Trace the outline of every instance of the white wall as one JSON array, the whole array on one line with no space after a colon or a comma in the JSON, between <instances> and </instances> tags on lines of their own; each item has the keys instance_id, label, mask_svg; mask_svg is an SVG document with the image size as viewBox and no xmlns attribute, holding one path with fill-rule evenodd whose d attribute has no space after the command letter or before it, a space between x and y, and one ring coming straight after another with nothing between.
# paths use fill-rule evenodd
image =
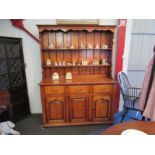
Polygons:
<instances>
[{"instance_id":1,"label":"white wall","mask_svg":"<svg viewBox=\"0 0 155 155\"><path fill-rule=\"evenodd\" d=\"M41 105L40 92L39 85L38 85L42 78L41 71L40 51L40 45L30 37L24 32L12 26L10 20L0 20L0 36L4 36L13 37L23 38L23 45L24 59L27 66L26 69L26 76L27 80L28 92L30 104L30 108L32 113L40 113L42 112ZM39 37L38 30L36 26L38 24L56 24L56 20L52 19L44 20L42 19L32 20L26 19L28 20L24 20L24 24L26 28L30 31L37 37ZM107 20L109 19L103 20L104 19L100 20L100 25L116 25L118 24L118 20ZM113 53L116 53L116 45L114 45L114 48L115 52ZM112 64L115 64L115 59L113 59L114 63Z\"/></svg>"},{"instance_id":2,"label":"white wall","mask_svg":"<svg viewBox=\"0 0 155 155\"><path fill-rule=\"evenodd\" d=\"M147 65L153 54L153 48L155 44L155 20L149 19L151 20L144 19L146 20L138 19L137 20L133 20L131 36L130 50L129 57L128 72L129 80L130 80L132 85L136 87L142 87L143 80Z\"/></svg>"},{"instance_id":3,"label":"white wall","mask_svg":"<svg viewBox=\"0 0 155 155\"><path fill-rule=\"evenodd\" d=\"M127 20L126 34L125 43L124 55L123 62L123 71L127 73L128 77L130 82L133 87L137 87L141 88L142 86L145 73L147 65L153 54L153 48L155 44L155 20L137 19L133 19L135 20ZM123 101L121 97L120 102L119 110L121 110L122 109Z\"/></svg>"},{"instance_id":4,"label":"white wall","mask_svg":"<svg viewBox=\"0 0 155 155\"><path fill-rule=\"evenodd\" d=\"M122 58L123 60L123 64L122 69L126 74L128 71L129 58L130 50L131 35L132 29L132 24L133 20L131 19L129 20L128 18L126 26L125 42L124 50L124 54ZM121 94L120 94L119 109L121 111L123 107L123 102L124 104L123 99Z\"/></svg>"}]
</instances>

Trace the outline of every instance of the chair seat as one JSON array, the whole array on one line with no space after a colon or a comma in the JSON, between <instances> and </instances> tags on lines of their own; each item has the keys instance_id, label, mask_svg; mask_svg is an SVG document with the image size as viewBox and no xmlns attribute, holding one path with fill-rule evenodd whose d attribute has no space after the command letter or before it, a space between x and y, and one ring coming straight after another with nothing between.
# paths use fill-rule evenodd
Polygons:
<instances>
[{"instance_id":1,"label":"chair seat","mask_svg":"<svg viewBox=\"0 0 155 155\"><path fill-rule=\"evenodd\" d=\"M139 102L138 101L140 100L135 100L131 99L127 101L125 101L124 106L124 108L127 108L139 110ZM133 105L133 103L134 103L134 104Z\"/></svg>"}]
</instances>

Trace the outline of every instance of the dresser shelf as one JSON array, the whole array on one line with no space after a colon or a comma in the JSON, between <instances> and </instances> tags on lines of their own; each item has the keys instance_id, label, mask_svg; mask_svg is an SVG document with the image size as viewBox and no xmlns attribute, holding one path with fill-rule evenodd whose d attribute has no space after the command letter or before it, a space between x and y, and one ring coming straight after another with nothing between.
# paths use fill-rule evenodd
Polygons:
<instances>
[{"instance_id":1,"label":"dresser shelf","mask_svg":"<svg viewBox=\"0 0 155 155\"><path fill-rule=\"evenodd\" d=\"M105 48L107 49L99 48L78 48L74 49L76 48L72 49L68 48L70 49L63 48L65 49L42 49L42 51L75 51L80 50L78 51L83 50L97 50L108 51L112 51L112 48Z\"/></svg>"},{"instance_id":2,"label":"dresser shelf","mask_svg":"<svg viewBox=\"0 0 155 155\"><path fill-rule=\"evenodd\" d=\"M42 65L42 67L47 68L60 68L58 67L63 68L66 67L64 68L71 67L111 67L111 65L110 64L104 65L103 65L99 64L101 65L72 65L58 66L51 65L51 66L46 65Z\"/></svg>"}]
</instances>

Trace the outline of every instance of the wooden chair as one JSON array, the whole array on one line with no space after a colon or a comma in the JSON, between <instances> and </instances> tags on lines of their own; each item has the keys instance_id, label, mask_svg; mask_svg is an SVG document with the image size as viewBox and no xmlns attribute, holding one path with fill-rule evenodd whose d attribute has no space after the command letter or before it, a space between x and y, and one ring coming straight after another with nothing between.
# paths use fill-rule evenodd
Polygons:
<instances>
[{"instance_id":1,"label":"wooden chair","mask_svg":"<svg viewBox=\"0 0 155 155\"><path fill-rule=\"evenodd\" d=\"M120 87L122 96L124 101L123 108L123 115L121 121L122 123L126 115L130 109L133 110L139 111L141 112L138 108L138 101L141 89L139 88L131 87L131 86L128 79L127 75L123 72L122 71L118 73L118 80Z\"/></svg>"}]
</instances>

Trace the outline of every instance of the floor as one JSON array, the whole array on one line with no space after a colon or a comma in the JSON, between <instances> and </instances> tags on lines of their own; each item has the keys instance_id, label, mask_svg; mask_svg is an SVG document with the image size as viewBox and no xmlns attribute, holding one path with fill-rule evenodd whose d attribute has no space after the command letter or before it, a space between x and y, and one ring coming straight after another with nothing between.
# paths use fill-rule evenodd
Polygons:
<instances>
[{"instance_id":1,"label":"floor","mask_svg":"<svg viewBox=\"0 0 155 155\"><path fill-rule=\"evenodd\" d=\"M41 114L34 114L16 123L16 128L14 128L22 134L20 135L100 135L104 130L110 126L111 125L96 125L78 126L60 127L54 127L46 128L42 128L41 123L42 121Z\"/></svg>"}]
</instances>

